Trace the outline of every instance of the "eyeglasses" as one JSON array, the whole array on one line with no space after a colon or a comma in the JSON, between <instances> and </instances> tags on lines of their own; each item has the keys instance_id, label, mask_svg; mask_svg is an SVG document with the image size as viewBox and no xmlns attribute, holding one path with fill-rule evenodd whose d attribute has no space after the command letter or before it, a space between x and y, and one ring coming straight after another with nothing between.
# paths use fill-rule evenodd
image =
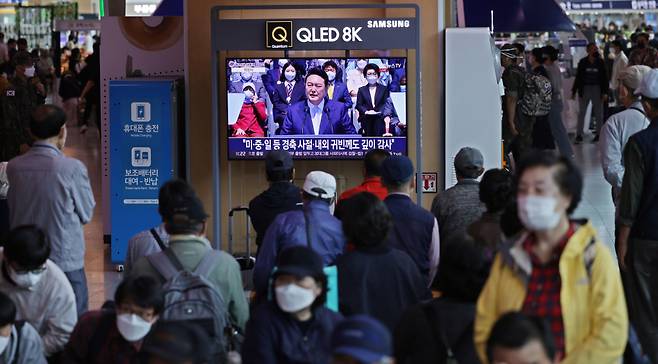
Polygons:
<instances>
[{"instance_id":1,"label":"eyeglasses","mask_svg":"<svg viewBox=\"0 0 658 364\"><path fill-rule=\"evenodd\" d=\"M44 263L44 265L38 268L34 269L24 269L18 270L20 269L14 269L15 273L21 275L31 273L37 275L35 274L40 274L46 271L47 269L47 267Z\"/></svg>"}]
</instances>

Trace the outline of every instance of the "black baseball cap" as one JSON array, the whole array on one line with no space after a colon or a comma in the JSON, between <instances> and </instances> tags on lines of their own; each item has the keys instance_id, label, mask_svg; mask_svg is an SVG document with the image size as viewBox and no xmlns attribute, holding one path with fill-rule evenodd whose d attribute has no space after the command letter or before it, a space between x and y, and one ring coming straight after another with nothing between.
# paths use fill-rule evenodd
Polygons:
<instances>
[{"instance_id":1,"label":"black baseball cap","mask_svg":"<svg viewBox=\"0 0 658 364\"><path fill-rule=\"evenodd\" d=\"M266 166L266 170L271 172L286 171L291 170L294 166L292 156L287 151L281 150L275 150L277 151L272 151L266 154L265 159Z\"/></svg>"},{"instance_id":2,"label":"black baseball cap","mask_svg":"<svg viewBox=\"0 0 658 364\"><path fill-rule=\"evenodd\" d=\"M394 156L387 157L382 163L381 170L382 180L384 183L396 185L408 182L414 177L414 167L410 159L405 156Z\"/></svg>"},{"instance_id":3,"label":"black baseball cap","mask_svg":"<svg viewBox=\"0 0 658 364\"><path fill-rule=\"evenodd\" d=\"M169 205L163 213L167 220L174 221L188 220L190 222L204 222L209 216L204 209L203 204L196 194L192 191L187 192L173 197Z\"/></svg>"},{"instance_id":4,"label":"black baseball cap","mask_svg":"<svg viewBox=\"0 0 658 364\"><path fill-rule=\"evenodd\" d=\"M299 278L301 278L309 276L314 277L324 273L323 269L324 265L321 257L313 250L305 246L295 246L283 250L279 255L277 262L277 268L274 273L274 277L283 274L289 274Z\"/></svg>"}]
</instances>

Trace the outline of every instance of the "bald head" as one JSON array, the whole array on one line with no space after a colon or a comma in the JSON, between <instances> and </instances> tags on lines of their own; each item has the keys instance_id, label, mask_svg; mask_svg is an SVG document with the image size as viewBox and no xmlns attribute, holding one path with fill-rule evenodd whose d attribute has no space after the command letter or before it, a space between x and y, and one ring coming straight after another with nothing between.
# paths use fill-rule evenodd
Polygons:
<instances>
[{"instance_id":1,"label":"bald head","mask_svg":"<svg viewBox=\"0 0 658 364\"><path fill-rule=\"evenodd\" d=\"M66 115L62 109L54 105L48 105L40 105L31 115L30 130L34 137L40 140L45 140L59 136L66 121Z\"/></svg>"}]
</instances>

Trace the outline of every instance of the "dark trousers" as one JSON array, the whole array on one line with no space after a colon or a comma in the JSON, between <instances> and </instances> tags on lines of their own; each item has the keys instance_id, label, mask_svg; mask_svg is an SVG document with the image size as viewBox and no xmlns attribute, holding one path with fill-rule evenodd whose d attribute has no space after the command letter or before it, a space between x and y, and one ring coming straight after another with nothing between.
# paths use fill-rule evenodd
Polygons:
<instances>
[{"instance_id":1,"label":"dark trousers","mask_svg":"<svg viewBox=\"0 0 658 364\"><path fill-rule=\"evenodd\" d=\"M658 363L658 241L650 241L631 238L629 242L628 270L624 280L626 288L630 319L637 333L644 352L648 356L652 363Z\"/></svg>"},{"instance_id":2,"label":"dark trousers","mask_svg":"<svg viewBox=\"0 0 658 364\"><path fill-rule=\"evenodd\" d=\"M9 232L9 211L8 204L6 199L0 199L0 246L4 246L6 237Z\"/></svg>"},{"instance_id":3,"label":"dark trousers","mask_svg":"<svg viewBox=\"0 0 658 364\"><path fill-rule=\"evenodd\" d=\"M75 295L77 312L79 317L86 312L87 312L88 308L88 292L87 281L85 272L84 268L76 271L64 272L67 278L71 284Z\"/></svg>"}]
</instances>

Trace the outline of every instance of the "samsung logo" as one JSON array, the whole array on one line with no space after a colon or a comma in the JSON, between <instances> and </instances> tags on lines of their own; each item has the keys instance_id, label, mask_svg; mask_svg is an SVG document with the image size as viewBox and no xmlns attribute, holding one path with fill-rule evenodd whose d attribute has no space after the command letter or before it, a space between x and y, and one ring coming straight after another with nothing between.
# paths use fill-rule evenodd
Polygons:
<instances>
[{"instance_id":1,"label":"samsung logo","mask_svg":"<svg viewBox=\"0 0 658 364\"><path fill-rule=\"evenodd\" d=\"M367 28L410 28L410 20L369 20L367 23Z\"/></svg>"}]
</instances>

